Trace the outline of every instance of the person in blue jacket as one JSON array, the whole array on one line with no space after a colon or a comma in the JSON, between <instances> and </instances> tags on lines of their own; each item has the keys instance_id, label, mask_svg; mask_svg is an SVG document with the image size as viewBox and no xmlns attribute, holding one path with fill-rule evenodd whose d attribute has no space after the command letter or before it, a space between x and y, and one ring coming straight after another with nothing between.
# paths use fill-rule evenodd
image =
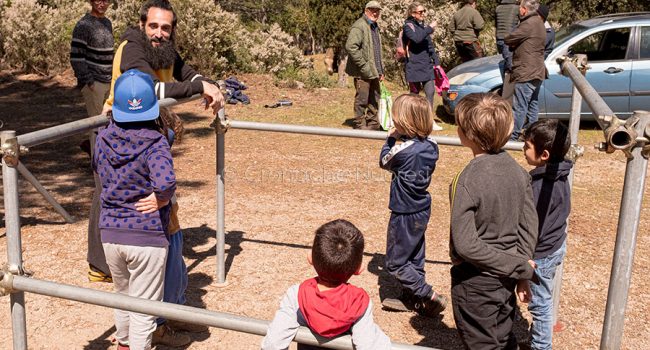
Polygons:
<instances>
[{"instance_id":1,"label":"person in blue jacket","mask_svg":"<svg viewBox=\"0 0 650 350\"><path fill-rule=\"evenodd\" d=\"M391 213L387 231L387 244L385 260L385 271L397 279L403 289L399 298L385 298L382 302L383 308L390 311L414 311L423 316L435 317L446 308L447 301L446 297L434 291L431 285L427 283L425 273L425 234L431 212L431 196L427 190L439 156L438 144L429 135L432 128L432 117L431 106L424 97L413 94L404 94L397 98L393 106L393 120L395 127L388 131L388 136L380 154L380 167L392 173L389 206Z\"/></svg>"},{"instance_id":2,"label":"person in blue jacket","mask_svg":"<svg viewBox=\"0 0 650 350\"><path fill-rule=\"evenodd\" d=\"M406 54L405 69L406 81L408 82L410 93L419 94L423 89L428 100L432 107L434 102L435 86L434 66L439 66L439 59L434 47L431 36L436 26L436 20L425 26L424 21L426 10L419 2L414 2L409 5L407 12L407 18L404 24L402 34L402 42L405 47ZM443 130L434 120L432 130Z\"/></svg>"}]
</instances>

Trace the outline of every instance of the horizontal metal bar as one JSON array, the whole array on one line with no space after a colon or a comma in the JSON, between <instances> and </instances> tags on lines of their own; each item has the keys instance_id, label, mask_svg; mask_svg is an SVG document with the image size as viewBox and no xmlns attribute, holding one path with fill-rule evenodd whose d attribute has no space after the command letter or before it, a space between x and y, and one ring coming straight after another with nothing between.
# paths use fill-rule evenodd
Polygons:
<instances>
[{"instance_id":1,"label":"horizontal metal bar","mask_svg":"<svg viewBox=\"0 0 650 350\"><path fill-rule=\"evenodd\" d=\"M324 127L295 125L287 124L264 123L245 121L229 120L229 129L235 129L252 130L261 131L290 133L316 135L368 139L385 140L387 136L387 132L383 131L375 131ZM433 136L437 143L441 145L462 146L458 137L444 136ZM523 148L523 142L519 142L509 141L503 149L521 151Z\"/></svg>"},{"instance_id":2,"label":"horizontal metal bar","mask_svg":"<svg viewBox=\"0 0 650 350\"><path fill-rule=\"evenodd\" d=\"M0 274L0 285L15 291L22 291L113 308L147 314L190 323L264 336L267 330L269 321L245 317L198 308L132 297L125 295L52 282L14 275L12 279L2 278ZM320 346L333 349L353 349L350 335L342 336L321 344L308 328L300 327L294 341L304 344ZM433 349L407 344L393 343L392 349L401 350L418 350Z\"/></svg>"},{"instance_id":3,"label":"horizontal metal bar","mask_svg":"<svg viewBox=\"0 0 650 350\"><path fill-rule=\"evenodd\" d=\"M64 138L73 135L91 130L95 128L108 124L108 118L104 114L83 119L32 132L18 136L17 138L19 145L30 147ZM170 107L182 103L198 99L202 96L197 94L188 98L178 100L171 98L167 98L159 101L160 107Z\"/></svg>"}]
</instances>

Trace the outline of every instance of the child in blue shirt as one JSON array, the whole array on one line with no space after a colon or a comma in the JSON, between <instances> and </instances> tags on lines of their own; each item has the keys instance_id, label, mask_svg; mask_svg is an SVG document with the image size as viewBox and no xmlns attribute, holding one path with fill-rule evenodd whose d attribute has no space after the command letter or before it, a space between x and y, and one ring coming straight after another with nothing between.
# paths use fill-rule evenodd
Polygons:
<instances>
[{"instance_id":1,"label":"child in blue shirt","mask_svg":"<svg viewBox=\"0 0 650 350\"><path fill-rule=\"evenodd\" d=\"M571 204L570 199L571 191L568 178L574 162L564 159L570 147L570 139L568 130L566 126L554 119L544 119L534 123L525 131L524 138L525 142L524 153L528 164L536 167L531 171L533 196L537 211L539 223L539 236L533 257L536 265L540 283L530 285L532 300L527 307L533 318L531 329L531 349L538 350L552 350L553 318L553 282L557 267L561 265L566 251L567 223Z\"/></svg>"},{"instance_id":2,"label":"child in blue shirt","mask_svg":"<svg viewBox=\"0 0 650 350\"><path fill-rule=\"evenodd\" d=\"M429 135L432 131L433 117L431 106L424 97L413 94L405 94L397 98L393 105L393 119L395 127L389 131L388 137L381 151L380 160L380 167L392 172L389 206L391 214L387 232L387 246L385 260L386 271L397 279L402 286L402 295L398 298L387 298L382 301L382 305L385 309L393 311L415 311L419 314L427 316L435 316L445 309L447 301L445 297L435 292L425 279L425 232L429 221L431 208L431 197L427 190L439 156L438 145ZM402 142L397 144L399 138Z\"/></svg>"}]
</instances>

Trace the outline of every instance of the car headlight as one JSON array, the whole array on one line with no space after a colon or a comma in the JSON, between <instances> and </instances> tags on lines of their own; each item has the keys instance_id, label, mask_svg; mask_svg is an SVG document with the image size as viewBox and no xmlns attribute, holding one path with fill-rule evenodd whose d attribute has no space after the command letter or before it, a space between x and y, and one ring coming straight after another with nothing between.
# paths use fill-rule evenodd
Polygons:
<instances>
[{"instance_id":1,"label":"car headlight","mask_svg":"<svg viewBox=\"0 0 650 350\"><path fill-rule=\"evenodd\" d=\"M452 85L461 85L465 83L467 81L480 74L481 73L474 72L471 72L467 73L463 73L455 76L450 79L449 82Z\"/></svg>"}]
</instances>

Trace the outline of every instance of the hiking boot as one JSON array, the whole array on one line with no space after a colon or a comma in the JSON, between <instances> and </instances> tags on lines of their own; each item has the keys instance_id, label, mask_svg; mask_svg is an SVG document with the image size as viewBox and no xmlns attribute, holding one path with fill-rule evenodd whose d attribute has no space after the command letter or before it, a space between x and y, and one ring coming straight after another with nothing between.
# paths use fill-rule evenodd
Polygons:
<instances>
[{"instance_id":1,"label":"hiking boot","mask_svg":"<svg viewBox=\"0 0 650 350\"><path fill-rule=\"evenodd\" d=\"M422 298L415 302L414 307L415 311L421 316L434 317L438 315L443 311L444 311L447 305L447 298L444 296L433 291L431 297Z\"/></svg>"},{"instance_id":2,"label":"hiking boot","mask_svg":"<svg viewBox=\"0 0 650 350\"><path fill-rule=\"evenodd\" d=\"M199 333L208 331L208 327L206 326L195 324L172 320L167 320L165 324L169 327L176 331L184 331L192 333Z\"/></svg>"},{"instance_id":3,"label":"hiking boot","mask_svg":"<svg viewBox=\"0 0 650 350\"><path fill-rule=\"evenodd\" d=\"M172 347L182 347L188 345L192 340L188 335L177 333L165 324L161 324L163 325L159 325L153 333L152 340L152 345L162 345Z\"/></svg>"},{"instance_id":4,"label":"hiking boot","mask_svg":"<svg viewBox=\"0 0 650 350\"><path fill-rule=\"evenodd\" d=\"M93 266L89 264L88 277L89 282L101 282L112 283L112 277L97 269Z\"/></svg>"}]
</instances>

